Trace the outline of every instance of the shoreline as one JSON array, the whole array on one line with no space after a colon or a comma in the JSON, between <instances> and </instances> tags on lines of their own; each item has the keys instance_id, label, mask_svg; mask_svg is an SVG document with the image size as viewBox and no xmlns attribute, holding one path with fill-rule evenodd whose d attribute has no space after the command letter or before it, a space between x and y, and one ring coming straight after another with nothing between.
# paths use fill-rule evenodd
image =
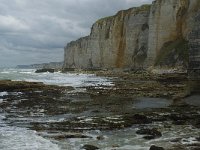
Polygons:
<instances>
[{"instance_id":1,"label":"shoreline","mask_svg":"<svg viewBox=\"0 0 200 150\"><path fill-rule=\"evenodd\" d=\"M128 87L127 90L131 90L131 89L137 93L136 96L160 97L166 98L170 98L174 100L178 100L187 97L192 94L190 88L188 76L186 72L178 70L176 71L170 69L163 71L164 70L159 70L155 73L148 71L130 71L114 70L116 71L110 70L100 70L96 71L86 70L79 70L64 72L62 73L68 73L81 74L79 73L88 74L95 74L96 76L105 77L111 78L112 81L117 84L115 88L120 89L124 89L125 91L125 87ZM139 84L130 84L134 82L136 82L137 83L141 81L143 83ZM124 85L120 84L118 80L122 80L120 82L124 81ZM160 92L156 92L159 88ZM148 93L144 94L143 91ZM122 86L122 88L121 87L118 86Z\"/></svg>"},{"instance_id":2,"label":"shoreline","mask_svg":"<svg viewBox=\"0 0 200 150\"><path fill-rule=\"evenodd\" d=\"M51 85L46 85L42 83L15 81L0 81L0 92L6 92L2 89L10 89L7 94L2 94L3 103L0 103L0 108L6 113L5 120L9 125L30 129L37 132L38 135L50 140L57 141L56 143L66 144L66 140L73 141L78 144L77 150L83 147L96 147L104 149L104 147L119 148L127 145L126 140L128 135L124 132L127 130L131 132L128 138L132 138L149 148L153 145L163 147L167 150L182 150L193 147L200 148L200 143L198 135L200 132L200 113L200 106L193 105L189 102L184 100L185 95L183 95L186 89L186 85L182 81L187 81L187 77L183 74L174 75L160 75L156 76L151 74L140 73L136 74L124 73L110 73L106 72L107 76L104 76L105 72L97 72L97 76L109 77L114 84L113 86L98 85L94 86L82 87L85 91L76 91L71 87L63 87ZM109 143L105 142L113 138L120 139L120 143ZM120 138L111 136L109 133L119 133L123 135ZM74 149L73 142L67 145L68 148ZM137 144L130 140L129 146L133 146ZM175 133L178 127L180 134ZM67 149L64 145L62 149ZM190 138L192 142L196 144L190 143ZM190 128L194 129L189 132ZM168 134L172 134L170 137Z\"/></svg>"}]
</instances>

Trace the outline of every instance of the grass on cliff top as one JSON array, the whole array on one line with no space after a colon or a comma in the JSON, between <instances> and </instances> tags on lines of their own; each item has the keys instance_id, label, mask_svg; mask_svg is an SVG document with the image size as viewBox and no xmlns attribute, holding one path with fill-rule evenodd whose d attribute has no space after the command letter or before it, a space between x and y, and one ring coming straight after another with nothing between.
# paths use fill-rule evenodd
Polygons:
<instances>
[{"instance_id":1,"label":"grass on cliff top","mask_svg":"<svg viewBox=\"0 0 200 150\"><path fill-rule=\"evenodd\" d=\"M116 17L119 13L124 12L126 14L128 14L131 10L132 9L134 8L130 8L126 10L123 10L119 11L116 15L112 16L108 16L100 19L95 22L98 23L103 23L101 22L114 18L112 17ZM143 5L139 7L135 7L134 13L135 12L137 14L140 12L150 10L151 6L150 4L146 4L144 5Z\"/></svg>"},{"instance_id":2,"label":"grass on cliff top","mask_svg":"<svg viewBox=\"0 0 200 150\"><path fill-rule=\"evenodd\" d=\"M168 57L173 54L174 55L178 55L179 59L183 60L184 63L187 63L189 58L188 45L188 41L187 41L184 39L176 39L178 40L168 42L164 44L160 51L160 52L156 58L155 62L155 66L156 66L160 65L163 61L167 60Z\"/></svg>"},{"instance_id":3,"label":"grass on cliff top","mask_svg":"<svg viewBox=\"0 0 200 150\"><path fill-rule=\"evenodd\" d=\"M139 7L136 8L136 11L140 12L141 11L145 11L150 10L151 6L150 4L146 4L144 5L143 5Z\"/></svg>"},{"instance_id":4,"label":"grass on cliff top","mask_svg":"<svg viewBox=\"0 0 200 150\"><path fill-rule=\"evenodd\" d=\"M96 23L100 23L106 20L112 19L114 16L109 16L102 18L96 21Z\"/></svg>"}]
</instances>

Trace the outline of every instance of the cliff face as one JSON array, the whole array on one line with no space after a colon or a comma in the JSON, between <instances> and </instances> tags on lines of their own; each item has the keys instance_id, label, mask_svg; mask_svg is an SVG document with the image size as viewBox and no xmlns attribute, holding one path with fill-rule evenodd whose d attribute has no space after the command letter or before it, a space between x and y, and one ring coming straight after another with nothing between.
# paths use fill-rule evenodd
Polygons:
<instances>
[{"instance_id":1,"label":"cliff face","mask_svg":"<svg viewBox=\"0 0 200 150\"><path fill-rule=\"evenodd\" d=\"M190 52L189 61L189 77L192 79L196 79L200 80L200 10L197 15L193 18L195 21L194 27L192 31L192 33L191 31L188 37L189 41L189 54Z\"/></svg>"},{"instance_id":2,"label":"cliff face","mask_svg":"<svg viewBox=\"0 0 200 150\"><path fill-rule=\"evenodd\" d=\"M119 12L114 16L109 17L98 20L92 27L90 35L68 44L65 48L64 68L109 68L107 69L116 68L147 68L155 65L175 67L176 66L186 66L188 52L188 35L192 30L194 26L194 20L192 19L200 9L199 0L156 0L150 5L144 5L138 8L133 8Z\"/></svg>"},{"instance_id":3,"label":"cliff face","mask_svg":"<svg viewBox=\"0 0 200 150\"><path fill-rule=\"evenodd\" d=\"M148 51L146 63L152 65L163 65L171 67L178 66L178 65L182 66L186 66L188 54L188 35L191 31L193 27L194 20L191 20L195 15L200 8L198 0L158 0L153 2L150 13L149 18L149 29L148 40L149 38L148 47Z\"/></svg>"},{"instance_id":4,"label":"cliff face","mask_svg":"<svg viewBox=\"0 0 200 150\"><path fill-rule=\"evenodd\" d=\"M191 92L195 92L200 93L200 11L198 11L197 15L193 18L191 19L193 19L195 23L192 31L189 35L188 37L189 41L189 60L188 73L190 81L190 84Z\"/></svg>"},{"instance_id":5,"label":"cliff face","mask_svg":"<svg viewBox=\"0 0 200 150\"><path fill-rule=\"evenodd\" d=\"M149 14L150 6L145 5L139 8L132 8L128 10L118 12L115 16L110 17L98 20L92 27L91 33L89 37L82 38L74 42L69 43L65 49L65 68L69 68L73 67L78 68L123 68L127 67L128 68L134 66L134 62L139 64L145 62L143 61L146 57L148 38L147 36L148 32L148 18ZM137 59L139 57L143 60Z\"/></svg>"}]
</instances>

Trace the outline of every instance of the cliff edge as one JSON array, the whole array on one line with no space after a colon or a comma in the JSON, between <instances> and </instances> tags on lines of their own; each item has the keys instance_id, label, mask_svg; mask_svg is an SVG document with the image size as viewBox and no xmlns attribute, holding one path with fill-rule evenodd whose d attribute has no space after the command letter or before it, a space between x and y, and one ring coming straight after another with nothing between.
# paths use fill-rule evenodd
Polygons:
<instances>
[{"instance_id":1,"label":"cliff edge","mask_svg":"<svg viewBox=\"0 0 200 150\"><path fill-rule=\"evenodd\" d=\"M65 48L64 64L63 68L96 69L112 69L116 68L125 69L146 69L153 66L183 68L187 68L189 63L189 43L191 41L189 35L197 26L194 18L200 11L200 0L156 0L150 5L144 5L140 7L119 11L116 15L100 19L93 25L89 36L81 38L76 41L70 42Z\"/></svg>"}]
</instances>

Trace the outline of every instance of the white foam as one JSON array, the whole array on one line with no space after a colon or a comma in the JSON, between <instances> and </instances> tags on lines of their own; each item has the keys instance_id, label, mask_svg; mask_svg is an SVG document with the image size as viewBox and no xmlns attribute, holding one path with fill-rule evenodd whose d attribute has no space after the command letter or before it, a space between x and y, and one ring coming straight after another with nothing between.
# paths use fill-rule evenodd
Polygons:
<instances>
[{"instance_id":1,"label":"white foam","mask_svg":"<svg viewBox=\"0 0 200 150\"><path fill-rule=\"evenodd\" d=\"M53 73L35 73L35 70L33 69L5 69L2 71L0 71L0 80L7 79L17 81L21 81L38 82L42 82L46 84L52 85L67 86L79 87L92 86L100 86L98 85L105 86L112 86L113 84L114 83L110 82L108 78L102 77L97 77L96 75L92 74L88 74L66 73L57 72ZM5 74L5 75L1 72L6 72L9 74Z\"/></svg>"},{"instance_id":2,"label":"white foam","mask_svg":"<svg viewBox=\"0 0 200 150\"><path fill-rule=\"evenodd\" d=\"M8 92L0 92L0 96L4 96L8 95Z\"/></svg>"},{"instance_id":3,"label":"white foam","mask_svg":"<svg viewBox=\"0 0 200 150\"><path fill-rule=\"evenodd\" d=\"M55 74L49 73L42 73L44 74L35 75L35 77L33 78L29 78L25 79L25 81L36 82L44 82L46 84L50 84L64 86L82 87L87 86L96 86L100 85L105 86L111 86L114 84L111 82L106 78L97 77L97 76L89 74L72 74L54 73Z\"/></svg>"},{"instance_id":4,"label":"white foam","mask_svg":"<svg viewBox=\"0 0 200 150\"><path fill-rule=\"evenodd\" d=\"M4 74L9 74L11 72L6 71L4 71L0 73Z\"/></svg>"},{"instance_id":5,"label":"white foam","mask_svg":"<svg viewBox=\"0 0 200 150\"><path fill-rule=\"evenodd\" d=\"M27 149L36 150L57 150L61 149L57 145L53 143L49 140L43 138L37 135L35 131L27 130L22 128L6 126L1 119L5 118L4 117L0 115L0 126L1 124L0 133L0 149L3 150L29 150Z\"/></svg>"},{"instance_id":6,"label":"white foam","mask_svg":"<svg viewBox=\"0 0 200 150\"><path fill-rule=\"evenodd\" d=\"M200 143L195 139L197 138L191 137L189 138L183 138L181 141L182 144L191 144Z\"/></svg>"}]
</instances>

